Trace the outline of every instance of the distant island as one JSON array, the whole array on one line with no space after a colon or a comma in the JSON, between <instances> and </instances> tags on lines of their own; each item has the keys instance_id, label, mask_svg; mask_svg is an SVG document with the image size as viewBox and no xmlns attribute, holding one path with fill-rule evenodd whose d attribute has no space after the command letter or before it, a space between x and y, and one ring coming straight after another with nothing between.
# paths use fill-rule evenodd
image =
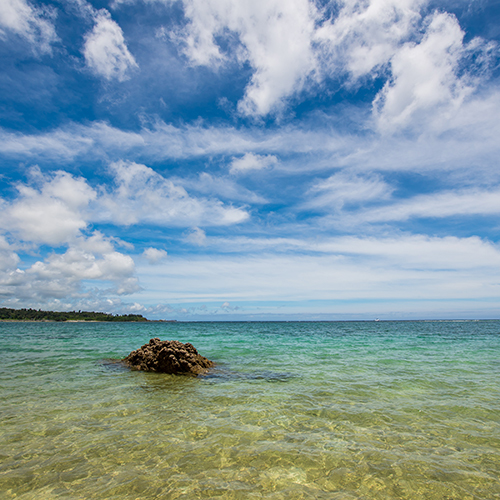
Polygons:
<instances>
[{"instance_id":1,"label":"distant island","mask_svg":"<svg viewBox=\"0 0 500 500\"><path fill-rule=\"evenodd\" d=\"M101 312L75 311L63 312L35 310L33 309L22 309L0 308L0 321L54 321L58 322L73 321L126 322L148 322L149 320L141 315L137 314L117 315L109 314Z\"/></svg>"}]
</instances>

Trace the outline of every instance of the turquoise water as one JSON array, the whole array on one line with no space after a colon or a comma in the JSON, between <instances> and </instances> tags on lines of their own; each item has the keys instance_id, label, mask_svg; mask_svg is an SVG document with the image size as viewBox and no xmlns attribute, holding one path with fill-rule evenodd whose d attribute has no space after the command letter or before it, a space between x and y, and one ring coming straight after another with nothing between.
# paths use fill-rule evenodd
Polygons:
<instances>
[{"instance_id":1,"label":"turquoise water","mask_svg":"<svg viewBox=\"0 0 500 500\"><path fill-rule=\"evenodd\" d=\"M0 497L7 499L205 499L396 499L455 500L500 498L500 321L478 322L201 323L106 324L102 323L0 323ZM209 376L196 378L130 371L106 360L123 357L153 337L193 343L201 354L219 363Z\"/></svg>"}]
</instances>

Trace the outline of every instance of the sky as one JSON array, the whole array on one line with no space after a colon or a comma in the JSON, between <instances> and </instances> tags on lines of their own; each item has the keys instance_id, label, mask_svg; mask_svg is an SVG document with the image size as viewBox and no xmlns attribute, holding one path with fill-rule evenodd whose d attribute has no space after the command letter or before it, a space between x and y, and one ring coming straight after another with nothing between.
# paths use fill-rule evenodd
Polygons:
<instances>
[{"instance_id":1,"label":"sky","mask_svg":"<svg viewBox=\"0 0 500 500\"><path fill-rule=\"evenodd\" d=\"M139 313L150 319L205 320L308 320L500 318L500 0L93 0L0 0L0 307L103 311L115 314Z\"/></svg>"}]
</instances>

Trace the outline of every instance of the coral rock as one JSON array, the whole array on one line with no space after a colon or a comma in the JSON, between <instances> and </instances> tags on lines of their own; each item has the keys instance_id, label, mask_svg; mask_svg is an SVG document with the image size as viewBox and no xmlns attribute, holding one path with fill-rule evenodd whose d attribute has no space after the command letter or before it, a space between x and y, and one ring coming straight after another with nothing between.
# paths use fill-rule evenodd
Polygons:
<instances>
[{"instance_id":1,"label":"coral rock","mask_svg":"<svg viewBox=\"0 0 500 500\"><path fill-rule=\"evenodd\" d=\"M200 355L194 346L189 343L184 344L178 341L162 341L158 338L154 338L147 344L132 352L122 361L132 369L147 371L152 371L173 374L188 374L197 375L205 373L208 369L214 366L213 362Z\"/></svg>"}]
</instances>

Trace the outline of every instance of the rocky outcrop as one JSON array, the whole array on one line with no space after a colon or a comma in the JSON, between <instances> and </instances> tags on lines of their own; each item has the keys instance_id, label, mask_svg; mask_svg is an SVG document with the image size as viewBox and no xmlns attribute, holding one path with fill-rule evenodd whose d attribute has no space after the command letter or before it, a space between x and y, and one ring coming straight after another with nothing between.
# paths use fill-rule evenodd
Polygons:
<instances>
[{"instance_id":1,"label":"rocky outcrop","mask_svg":"<svg viewBox=\"0 0 500 500\"><path fill-rule=\"evenodd\" d=\"M139 370L159 372L173 374L188 374L197 375L205 373L208 369L214 366L213 362L200 355L194 346L188 342L184 344L178 341L162 341L158 338L154 338L140 348L130 353L127 357L122 360L126 365L133 369Z\"/></svg>"}]
</instances>

